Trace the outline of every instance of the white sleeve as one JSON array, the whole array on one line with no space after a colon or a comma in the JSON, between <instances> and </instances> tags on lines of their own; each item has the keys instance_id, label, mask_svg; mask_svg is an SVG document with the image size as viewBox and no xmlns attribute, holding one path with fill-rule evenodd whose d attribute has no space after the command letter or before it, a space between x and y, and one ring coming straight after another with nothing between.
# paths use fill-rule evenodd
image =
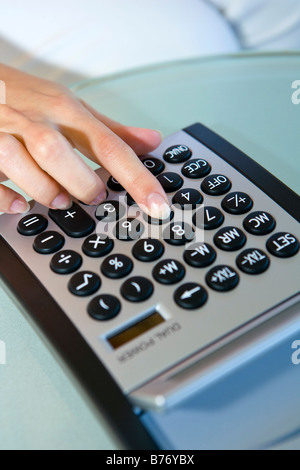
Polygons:
<instances>
[{"instance_id":1,"label":"white sleeve","mask_svg":"<svg viewBox=\"0 0 300 470\"><path fill-rule=\"evenodd\" d=\"M247 48L266 50L291 50L300 49L300 0L209 0L209 2L215 5L224 15L232 25L241 42L243 48Z\"/></svg>"}]
</instances>

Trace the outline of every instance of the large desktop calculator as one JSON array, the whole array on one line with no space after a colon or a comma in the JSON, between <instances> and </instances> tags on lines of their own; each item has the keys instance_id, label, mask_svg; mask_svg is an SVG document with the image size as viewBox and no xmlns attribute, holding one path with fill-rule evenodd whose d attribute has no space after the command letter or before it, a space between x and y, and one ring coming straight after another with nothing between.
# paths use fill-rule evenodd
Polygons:
<instances>
[{"instance_id":1,"label":"large desktop calculator","mask_svg":"<svg viewBox=\"0 0 300 470\"><path fill-rule=\"evenodd\" d=\"M0 265L2 282L20 306L35 322L44 336L69 366L96 406L112 425L123 446L134 448L154 448L158 445L139 421L139 413L144 410L164 410L191 396L225 370L243 361L255 343L299 318L299 230L300 208L298 195L243 153L201 124L195 124L166 138L156 150L141 158L144 164L158 179L167 193L172 211L166 220L148 218L116 180L103 169L96 170L107 185L107 200L98 206L88 206L76 200L68 211L51 211L32 200L30 212L25 215L4 215L0 216L1 248Z\"/></svg>"}]
</instances>

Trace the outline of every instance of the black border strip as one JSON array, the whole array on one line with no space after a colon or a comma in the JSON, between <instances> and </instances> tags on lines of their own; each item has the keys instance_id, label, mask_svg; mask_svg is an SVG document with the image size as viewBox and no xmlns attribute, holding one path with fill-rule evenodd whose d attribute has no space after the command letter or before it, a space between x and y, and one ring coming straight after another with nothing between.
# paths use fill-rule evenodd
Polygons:
<instances>
[{"instance_id":1,"label":"black border strip","mask_svg":"<svg viewBox=\"0 0 300 470\"><path fill-rule=\"evenodd\" d=\"M0 278L9 288L15 297L47 338L88 394L96 408L104 418L123 448L131 450L147 449L154 450L158 449L157 445L148 433L137 416L133 412L131 405L107 370L63 311L40 282L22 261L0 234Z\"/></svg>"},{"instance_id":2,"label":"black border strip","mask_svg":"<svg viewBox=\"0 0 300 470\"><path fill-rule=\"evenodd\" d=\"M256 185L300 223L300 197L283 183L254 160L220 136L200 123L196 123L183 130L194 138L202 143L213 151Z\"/></svg>"}]
</instances>

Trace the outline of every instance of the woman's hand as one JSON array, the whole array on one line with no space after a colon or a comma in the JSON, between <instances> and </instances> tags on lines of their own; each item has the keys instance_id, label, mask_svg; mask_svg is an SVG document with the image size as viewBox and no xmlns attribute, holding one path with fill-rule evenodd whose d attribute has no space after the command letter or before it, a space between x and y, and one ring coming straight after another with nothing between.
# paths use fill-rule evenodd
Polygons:
<instances>
[{"instance_id":1,"label":"woman's hand","mask_svg":"<svg viewBox=\"0 0 300 470\"><path fill-rule=\"evenodd\" d=\"M157 147L161 141L159 132L150 130L125 126L113 121L102 115L80 100L66 88L58 84L29 75L0 64L0 78L6 85L6 103L0 105L0 180L10 179L31 197L43 205L56 209L65 209L70 207L72 195L87 204L100 204L106 197L105 185L92 169L86 164L74 149L78 149L83 154L103 167L117 179L143 209L154 217L165 217L170 210L165 193L156 178L146 169L137 156L148 152ZM22 196L4 185L0 185L0 211L8 213L21 213L28 211L28 204Z\"/></svg>"}]
</instances>

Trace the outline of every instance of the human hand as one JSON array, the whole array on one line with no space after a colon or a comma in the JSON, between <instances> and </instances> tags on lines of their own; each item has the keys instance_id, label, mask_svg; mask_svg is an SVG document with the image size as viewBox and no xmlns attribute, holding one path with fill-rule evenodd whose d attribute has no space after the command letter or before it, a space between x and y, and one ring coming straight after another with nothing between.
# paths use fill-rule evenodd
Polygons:
<instances>
[{"instance_id":1,"label":"human hand","mask_svg":"<svg viewBox=\"0 0 300 470\"><path fill-rule=\"evenodd\" d=\"M0 79L6 84L6 103L0 105L0 181L10 179L28 195L43 205L56 209L68 209L71 204L71 195L88 204L95 205L101 203L106 197L105 185L92 169L87 165L74 149L78 149L83 154L103 167L116 178L138 204L152 217L165 217L170 211L167 198L159 182L144 166L137 156L149 152L158 146L161 141L160 132L121 125L99 113L76 97L64 86L26 74L4 65L0 65ZM0 211L8 213L21 213L28 211L28 204L22 196L8 187L0 184Z\"/></svg>"}]
</instances>

